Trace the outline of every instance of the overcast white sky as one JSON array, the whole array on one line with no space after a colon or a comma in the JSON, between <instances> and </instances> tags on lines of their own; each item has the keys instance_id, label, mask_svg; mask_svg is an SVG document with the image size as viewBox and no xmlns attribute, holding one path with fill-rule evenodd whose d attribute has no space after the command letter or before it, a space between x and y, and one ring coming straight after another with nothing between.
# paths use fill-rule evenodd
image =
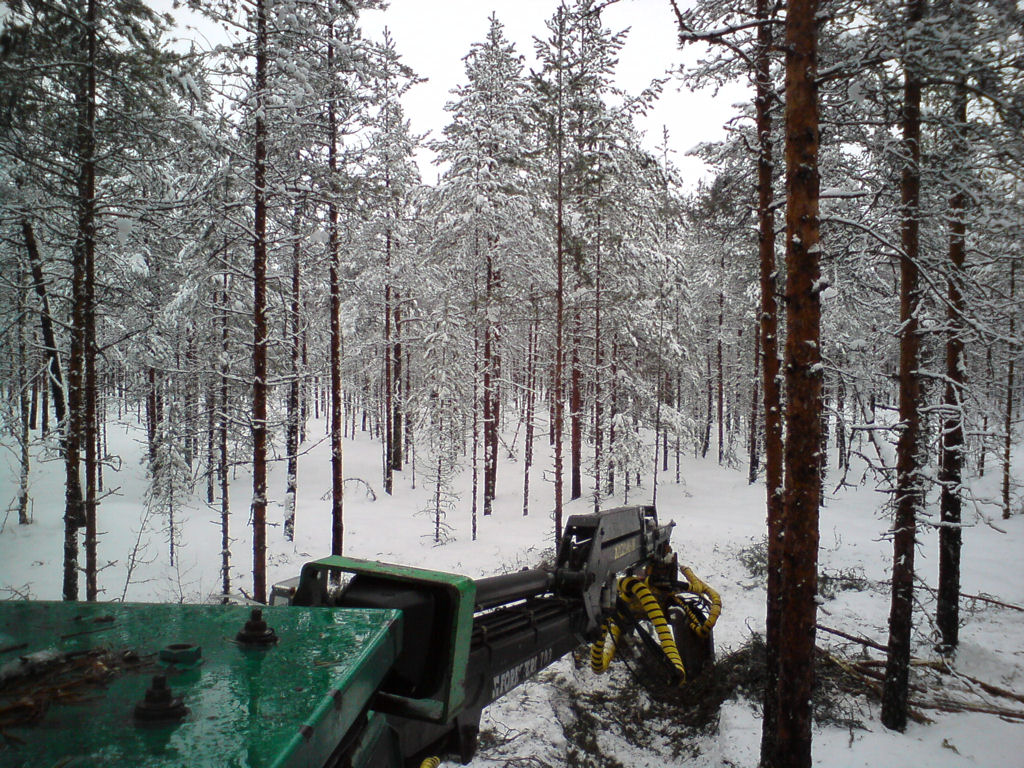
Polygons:
<instances>
[{"instance_id":1,"label":"overcast white sky","mask_svg":"<svg viewBox=\"0 0 1024 768\"><path fill-rule=\"evenodd\" d=\"M527 68L535 66L533 37L547 37L544 21L552 16L560 0L392 0L387 10L363 12L361 25L366 36L379 40L387 26L405 63L428 81L411 89L403 102L415 132L431 131L437 136L449 119L443 109L452 88L464 81L463 59L472 43L484 40L492 11L505 26L506 35L526 59ZM655 79L684 62L684 53L677 48L675 21L669 0L620 0L602 11L603 24L614 31L631 28L617 71L617 84L628 92L639 93ZM638 126L647 133L647 146L652 149L660 143L663 125L668 127L675 161L691 184L703 173L702 163L684 154L697 143L723 137L722 125L733 115L732 102L747 98L740 87L725 90L716 97L709 93L692 94L675 80L667 83L662 98ZM436 170L423 168L424 181L434 181ZM685 54L686 61L694 61L698 51L692 49ZM421 167L430 155L425 153L421 157Z\"/></svg>"},{"instance_id":2,"label":"overcast white sky","mask_svg":"<svg viewBox=\"0 0 1024 768\"><path fill-rule=\"evenodd\" d=\"M546 37L545 20L551 17L561 0L392 0L386 11L363 11L360 22L365 36L380 40L387 26L403 59L425 82L412 87L403 103L414 132L437 138L449 119L444 109L452 88L464 81L463 59L472 43L485 39L490 13L495 12L528 68L535 66L533 37ZM617 85L630 93L639 93L654 79L695 60L700 52L691 46L685 53L677 48L675 19L669 0L619 0L602 11L603 24L614 31L630 28L617 71ZM674 163L681 169L688 187L704 174L703 164L685 154L698 143L723 137L723 124L734 115L733 103L750 98L740 86L724 89L716 96L710 92L690 93L676 78L667 82L662 96L652 110L637 122L647 135L646 144L651 150L661 142L662 126L668 126ZM206 39L198 43L204 47L218 40L218 31L182 10L172 12L180 19L203 28ZM432 154L424 149L418 156L424 181L435 182L438 171L431 164ZM171 12L171 0L149 0L160 11ZM178 29L183 39L199 34L193 29Z\"/></svg>"}]
</instances>

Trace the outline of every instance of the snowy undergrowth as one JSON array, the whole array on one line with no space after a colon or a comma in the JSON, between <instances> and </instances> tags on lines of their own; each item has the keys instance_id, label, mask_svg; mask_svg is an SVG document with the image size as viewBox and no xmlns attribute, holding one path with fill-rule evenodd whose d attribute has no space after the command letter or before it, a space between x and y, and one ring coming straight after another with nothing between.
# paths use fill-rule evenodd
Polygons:
<instances>
[{"instance_id":1,"label":"snowy undergrowth","mask_svg":"<svg viewBox=\"0 0 1024 768\"><path fill-rule=\"evenodd\" d=\"M755 766L760 740L759 706L742 692L724 701L705 727L666 715L621 663L599 678L568 656L485 711L481 747L472 766ZM447 518L451 540L441 547L432 543L433 521L419 511L429 506L431 490L424 470L417 473L414 489L411 466L396 476L394 497L381 492L379 445L363 432L345 443L346 477L360 480L346 483L346 554L479 576L531 567L552 555L550 457L540 456L531 480L530 516L522 516L522 464L503 455L493 516L478 518L478 540L471 540L468 502ZM110 449L121 457L120 470L108 469L100 519L100 583L105 599L201 601L220 590L219 508L202 502L203 483L175 514L181 532L175 567L170 565L166 517L146 512L142 436L134 426L110 425ZM715 631L719 659L741 650L764 629L764 579L751 569L764 528L764 486L748 486L743 472L684 455L678 485L672 471L658 489L659 515L677 524L672 541L682 560L723 595L724 611ZM864 699L852 710L864 728L818 723L814 743L815 764L826 766L1017 766L1024 751L1024 726L984 714L928 712L932 724L911 724L905 735L888 732L879 723L875 705ZM886 497L868 483L835 491L822 509L820 563L825 576L818 622L841 631L885 643L889 605L887 581L891 563ZM32 473L33 525L0 518L0 597L57 598L60 590L63 500L62 465L38 450ZM270 476L268 576L273 581L294 576L303 562L327 553L330 477L329 451L321 424L311 424L306 450L300 460L295 542L285 542L283 528L285 475L283 462L273 464ZM1024 516L998 521L996 508L983 505L968 516L963 555L962 591L1024 606ZM1024 614L979 600L963 603L962 645L955 661L957 672L1024 695ZM934 658L933 597L937 566L937 532L925 524L918 539L917 566L920 579L913 653L923 659ZM249 592L251 542L247 526L251 483L246 467L237 467L232 478L232 588ZM15 453L0 450L0 503L6 508L16 489ZM838 657L881 656L835 636L819 633L818 644ZM996 497L998 479L991 474L971 485L975 498ZM650 478L630 494L629 503L650 502ZM467 463L454 485L468 499L469 471ZM566 514L591 511L587 497L567 506ZM1024 456L1017 452L1014 477L1024 476ZM126 569L134 552L135 566L126 589ZM621 495L604 506L623 503Z\"/></svg>"}]
</instances>

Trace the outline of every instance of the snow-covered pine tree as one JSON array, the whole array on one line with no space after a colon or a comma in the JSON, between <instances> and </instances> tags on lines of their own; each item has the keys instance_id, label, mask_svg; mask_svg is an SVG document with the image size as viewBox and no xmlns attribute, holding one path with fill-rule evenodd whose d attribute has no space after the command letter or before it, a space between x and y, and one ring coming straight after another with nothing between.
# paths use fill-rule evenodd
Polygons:
<instances>
[{"instance_id":1,"label":"snow-covered pine tree","mask_svg":"<svg viewBox=\"0 0 1024 768\"><path fill-rule=\"evenodd\" d=\"M521 60L505 37L501 22L492 14L485 41L473 45L465 58L466 83L453 91L455 98L445 107L453 119L445 129L445 139L434 145L440 163L447 165L437 186L433 206L445 239L456 248L470 281L483 287L474 312L482 341L481 383L483 443L483 515L490 515L495 495L502 407L502 362L510 310L517 305L517 290L524 290L518 275L531 272L537 251L537 235L530 229L533 219L530 180L526 173L532 152ZM513 275L510 265L518 267Z\"/></svg>"}]
</instances>

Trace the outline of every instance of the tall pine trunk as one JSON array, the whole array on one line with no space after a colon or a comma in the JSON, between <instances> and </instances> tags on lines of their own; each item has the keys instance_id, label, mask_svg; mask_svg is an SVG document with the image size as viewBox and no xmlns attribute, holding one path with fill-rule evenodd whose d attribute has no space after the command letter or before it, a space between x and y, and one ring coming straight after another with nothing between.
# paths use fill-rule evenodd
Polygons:
<instances>
[{"instance_id":1,"label":"tall pine trunk","mask_svg":"<svg viewBox=\"0 0 1024 768\"><path fill-rule=\"evenodd\" d=\"M570 450L571 454L570 483L570 499L574 500L582 497L582 429L583 425L582 400L581 340L582 323L581 311L577 309L574 316L570 373Z\"/></svg>"},{"instance_id":2,"label":"tall pine trunk","mask_svg":"<svg viewBox=\"0 0 1024 768\"><path fill-rule=\"evenodd\" d=\"M60 363L49 300L42 269L42 261L31 223L26 218L22 223L22 231L29 260L33 286L40 303L39 319L47 365L46 372L49 387L43 387L44 400L43 404L42 432L46 433L48 425L47 421L48 405L45 398L46 392L52 390L52 399L57 427L61 432L60 444L66 467L71 465L68 456L67 408L65 397L65 383ZM75 500L70 506L75 510L81 510L81 487L77 483L66 488L67 497ZM77 472L67 477L77 480ZM66 513L65 522L67 527L68 518ZM74 523L73 528L77 529L77 522ZM76 511L75 521L78 519Z\"/></svg>"},{"instance_id":3,"label":"tall pine trunk","mask_svg":"<svg viewBox=\"0 0 1024 768\"><path fill-rule=\"evenodd\" d=\"M290 378L287 402L287 415L286 449L287 457L284 532L287 541L294 541L296 507L300 409L299 404L300 380L301 339L301 325L300 262L301 250L299 237L300 233L300 211L297 206L293 212L292 231L293 242L292 247L290 311L288 318L288 331L290 351Z\"/></svg>"},{"instance_id":4,"label":"tall pine trunk","mask_svg":"<svg viewBox=\"0 0 1024 768\"><path fill-rule=\"evenodd\" d=\"M86 600L94 601L98 598L97 567L97 407L95 299L96 191L96 91L98 0L86 0L85 32L87 36L84 104L85 114L80 130L79 229L80 256L83 260L82 311L83 398L81 404L84 410L82 421L86 480L85 507Z\"/></svg>"},{"instance_id":5,"label":"tall pine trunk","mask_svg":"<svg viewBox=\"0 0 1024 768\"><path fill-rule=\"evenodd\" d=\"M772 105L775 92L772 86L770 54L774 44L774 35L768 21L776 15L769 0L757 0L756 17L763 22L758 30L755 104L758 142L757 182L759 283L760 297L759 339L762 359L761 367L763 396L767 530L766 675L761 751L761 764L767 768L774 766L778 696L778 659L782 593L780 581L781 576L783 461L781 406L778 347L778 305L776 299L775 223L773 178Z\"/></svg>"},{"instance_id":6,"label":"tall pine trunk","mask_svg":"<svg viewBox=\"0 0 1024 768\"><path fill-rule=\"evenodd\" d=\"M393 471L402 471L404 462L403 415L403 383L402 378L403 372L401 296L396 292L394 298L394 328L395 338L392 348L392 371L394 379L392 387L393 407L390 415L392 442L391 452L392 456L391 462Z\"/></svg>"},{"instance_id":7,"label":"tall pine trunk","mask_svg":"<svg viewBox=\"0 0 1024 768\"><path fill-rule=\"evenodd\" d=\"M526 381L525 416L524 463L523 500L523 516L527 516L529 511L530 473L533 462L535 405L536 401L536 380L538 328L539 320L536 316L538 310L535 304L535 317L528 330L528 339Z\"/></svg>"},{"instance_id":8,"label":"tall pine trunk","mask_svg":"<svg viewBox=\"0 0 1024 768\"><path fill-rule=\"evenodd\" d=\"M562 51L564 43L563 37L566 9L560 6L559 13L557 48L559 52L559 63L557 73L557 121L555 146L557 169L555 205L556 209L556 223L555 350L555 356L552 387L553 412L554 468L554 536L556 552L560 543L562 532L563 497L563 387L564 339L564 160L564 92Z\"/></svg>"},{"instance_id":9,"label":"tall pine trunk","mask_svg":"<svg viewBox=\"0 0 1024 768\"><path fill-rule=\"evenodd\" d=\"M754 345L754 370L752 380L751 403L748 430L748 484L755 484L758 475L759 465L758 438L759 392L758 374L760 371L760 338L758 330L758 324L755 324Z\"/></svg>"},{"instance_id":10,"label":"tall pine trunk","mask_svg":"<svg viewBox=\"0 0 1024 768\"><path fill-rule=\"evenodd\" d=\"M921 298L919 278L920 124L921 80L919 54L912 50L913 42L908 39L905 52L902 155L905 159L901 179L902 222L901 226L900 297L899 413L901 426L897 447L897 473L893 535L893 566L888 651L882 700L882 722L888 729L905 730L907 719L909 670L913 604L915 543L918 513L922 509L924 498L921 478L923 442L920 418L921 403L919 309ZM924 15L925 0L908 0L905 33L909 36L916 31Z\"/></svg>"},{"instance_id":11,"label":"tall pine trunk","mask_svg":"<svg viewBox=\"0 0 1024 768\"><path fill-rule=\"evenodd\" d=\"M1004 420L1002 470L1002 491L1003 519L1009 519L1011 515L1011 455L1015 391L1015 356L1017 352L1013 345L1007 345L1008 362L1007 369ZM1014 339L1016 332L1015 280L1016 276L1017 260L1013 259L1010 265L1009 316L1008 339Z\"/></svg>"},{"instance_id":12,"label":"tall pine trunk","mask_svg":"<svg viewBox=\"0 0 1024 768\"><path fill-rule=\"evenodd\" d=\"M253 366L252 436L253 446L253 489L252 512L253 546L253 598L258 602L266 602L266 527L267 447L267 363L266 280L267 258L266 238L267 208L266 162L267 154L267 129L265 120L268 56L268 28L266 0L256 0L257 31L256 36L255 114L254 135L254 184L253 327L254 339L252 356Z\"/></svg>"},{"instance_id":13,"label":"tall pine trunk","mask_svg":"<svg viewBox=\"0 0 1024 768\"><path fill-rule=\"evenodd\" d=\"M594 419L593 423L594 445L594 496L593 501L594 513L599 511L602 498L602 464L604 460L603 429L603 398L604 394L602 369L603 365L602 348L603 343L602 332L602 265L600 241L599 236L595 252L595 305L594 328L594 377L593 381L594 399Z\"/></svg>"},{"instance_id":14,"label":"tall pine trunk","mask_svg":"<svg viewBox=\"0 0 1024 768\"><path fill-rule=\"evenodd\" d=\"M383 452L383 476L385 493L391 496L393 488L394 453L394 439L392 415L394 404L394 393L392 343L392 315L393 293L391 270L392 252L392 236L389 224L385 237L384 314L383 343L384 365L384 393L383 416L384 435ZM386 170L385 175L385 188L390 191L390 179Z\"/></svg>"},{"instance_id":15,"label":"tall pine trunk","mask_svg":"<svg viewBox=\"0 0 1024 768\"><path fill-rule=\"evenodd\" d=\"M821 419L819 206L817 64L817 0L795 0L788 5L786 24L786 266L786 429L783 508L775 587L780 593L768 595L768 607L778 606L777 647L778 664L776 726L771 764L778 767L807 768L811 767L811 697L814 675L819 496L818 465Z\"/></svg>"},{"instance_id":16,"label":"tall pine trunk","mask_svg":"<svg viewBox=\"0 0 1024 768\"><path fill-rule=\"evenodd\" d=\"M329 354L330 372L330 430L332 491L331 514L331 555L341 555L343 551L344 535L344 489L343 456L344 419L342 400L341 358L342 338L340 314L341 308L341 297L339 251L338 212L336 204L332 198L328 205L328 243L330 307L330 350ZM328 105L328 167L333 180L338 170L338 143L337 106L333 89ZM328 69L333 73L334 65L333 28L331 30L332 41L328 48Z\"/></svg>"},{"instance_id":17,"label":"tall pine trunk","mask_svg":"<svg viewBox=\"0 0 1024 768\"><path fill-rule=\"evenodd\" d=\"M718 464L722 465L724 461L725 438L724 433L724 380L723 357L724 307L724 291L720 290L718 296L717 335L716 348L716 387L717 407L716 412L718 448ZM724 283L725 276L724 247L720 255L719 272L719 280Z\"/></svg>"},{"instance_id":18,"label":"tall pine trunk","mask_svg":"<svg viewBox=\"0 0 1024 768\"><path fill-rule=\"evenodd\" d=\"M943 416L939 479L941 488L940 497L939 562L936 620L941 636L941 645L944 652L951 653L958 645L961 538L961 499L960 492L965 444L963 399L965 379L963 324L964 302L960 287L965 263L966 230L965 213L968 195L959 187L950 198L949 278L947 282L946 377L943 401ZM966 136L967 98L965 84L961 81L954 90L953 103L954 137L951 151L958 164L962 166L967 154Z\"/></svg>"},{"instance_id":19,"label":"tall pine trunk","mask_svg":"<svg viewBox=\"0 0 1024 768\"><path fill-rule=\"evenodd\" d=\"M30 419L31 415L30 398L31 391L28 370L27 341L28 329L26 297L22 290L24 279L23 271L19 267L17 277L17 324L16 328L17 342L17 369L18 411L19 477L19 485L17 495L18 521L20 525L27 525L30 521L29 515L30 439Z\"/></svg>"},{"instance_id":20,"label":"tall pine trunk","mask_svg":"<svg viewBox=\"0 0 1024 768\"><path fill-rule=\"evenodd\" d=\"M218 427L218 476L220 485L221 541L221 570L222 594L226 596L230 594L230 516L228 468L229 464L229 419L230 339L228 316L229 310L229 276L225 270L222 283L220 328L221 334L221 352Z\"/></svg>"}]
</instances>

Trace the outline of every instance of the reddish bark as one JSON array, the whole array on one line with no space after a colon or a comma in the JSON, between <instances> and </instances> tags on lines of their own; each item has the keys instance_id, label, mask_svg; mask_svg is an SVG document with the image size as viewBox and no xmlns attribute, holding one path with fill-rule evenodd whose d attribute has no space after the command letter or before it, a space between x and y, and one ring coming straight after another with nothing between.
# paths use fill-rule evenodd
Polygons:
<instances>
[{"instance_id":1,"label":"reddish bark","mask_svg":"<svg viewBox=\"0 0 1024 768\"><path fill-rule=\"evenodd\" d=\"M961 503L960 490L965 445L964 430L963 389L965 385L963 327L964 300L960 288L965 261L966 222L964 217L967 201L966 191L959 187L950 199L949 278L947 282L946 380L944 389L942 434L939 479L941 487L940 501L939 562L936 622L941 634L941 643L945 652L952 652L958 645L961 535ZM954 92L953 113L955 136L952 149L954 157L963 162L967 152L966 140L967 100L965 87L961 82Z\"/></svg>"},{"instance_id":2,"label":"reddish bark","mask_svg":"<svg viewBox=\"0 0 1024 768\"><path fill-rule=\"evenodd\" d=\"M786 595L778 613L778 669L775 747L771 762L773 766L809 768L811 764L811 694L814 678L814 651L818 541L820 420L821 399L818 199L819 195L816 0L795 0L789 4L786 25L786 165L787 195L786 218L786 311L787 329L785 379L787 389L784 488L779 567L778 595ZM776 604L770 594L769 608Z\"/></svg>"}]
</instances>

